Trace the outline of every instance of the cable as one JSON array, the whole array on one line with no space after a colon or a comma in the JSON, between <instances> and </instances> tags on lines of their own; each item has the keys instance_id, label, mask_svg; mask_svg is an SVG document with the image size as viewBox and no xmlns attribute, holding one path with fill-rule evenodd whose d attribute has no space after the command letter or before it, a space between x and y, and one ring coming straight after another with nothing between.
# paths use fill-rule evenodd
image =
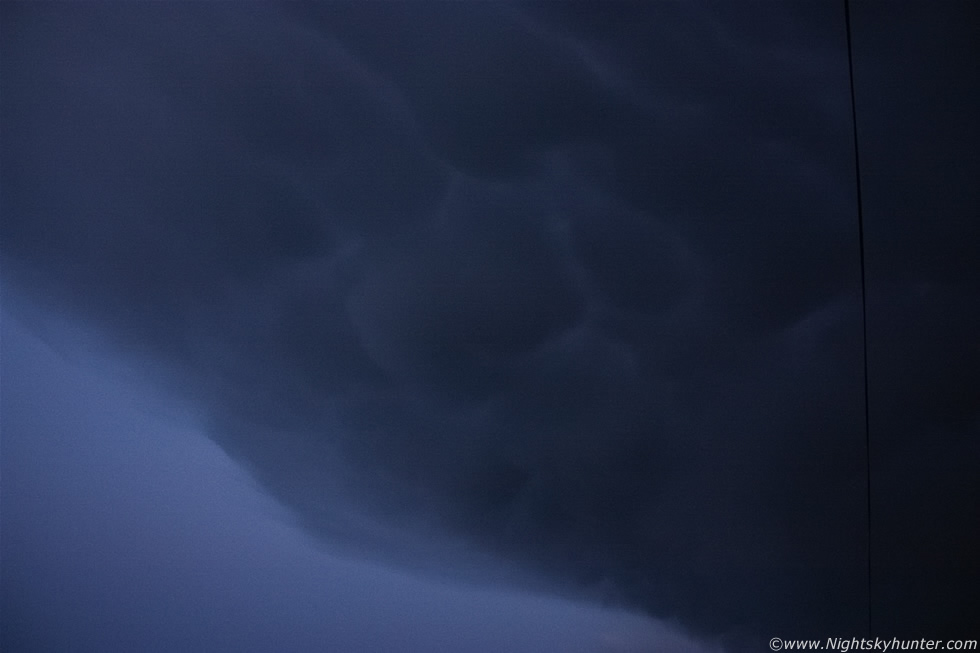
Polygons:
<instances>
[{"instance_id":1,"label":"cable","mask_svg":"<svg viewBox=\"0 0 980 653\"><path fill-rule=\"evenodd\" d=\"M861 288L863 363L865 451L866 459L867 572L867 624L869 637L872 633L872 503L871 458L868 359L866 265L863 208L855 92L851 28L850 1L844 0L845 22L852 124L855 167L855 183L857 208Z\"/></svg>"}]
</instances>

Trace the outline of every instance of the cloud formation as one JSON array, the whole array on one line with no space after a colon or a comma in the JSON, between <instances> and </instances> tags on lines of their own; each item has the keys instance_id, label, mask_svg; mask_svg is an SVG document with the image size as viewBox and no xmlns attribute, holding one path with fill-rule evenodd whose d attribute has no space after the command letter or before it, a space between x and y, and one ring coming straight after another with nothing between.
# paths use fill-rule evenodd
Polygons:
<instances>
[{"instance_id":1,"label":"cloud formation","mask_svg":"<svg viewBox=\"0 0 980 653\"><path fill-rule=\"evenodd\" d=\"M346 559L306 533L212 442L196 432L190 415L180 415L122 361L105 360L73 349L70 360L58 354L5 314L0 352L4 365L3 392L0 396L0 428L3 434L3 521L0 649L6 652L79 650L166 653L176 650L263 652L340 650L346 653L422 653L439 649L472 653L513 653L669 650L678 653L712 653L720 649L646 616L585 602L503 588L491 589L423 577L370 561Z\"/></svg>"},{"instance_id":2,"label":"cloud formation","mask_svg":"<svg viewBox=\"0 0 980 653\"><path fill-rule=\"evenodd\" d=\"M788 6L630 3L611 9L574 2L525 5L408 3L263 6L185 5L5 7L3 151L3 249L9 305L43 325L53 313L97 324L117 349L137 357L206 410L215 438L313 531L383 558L433 569L448 545L462 569L483 555L515 562L559 592L606 595L699 631L736 638L860 632L866 620L865 457L860 285L843 25L836 5L811 3ZM909 481L906 466L976 453L978 349L963 347L977 327L975 270L959 254L907 259L907 244L919 234L915 216L886 218L870 210L870 234L873 396L884 444L877 464L883 493ZM922 500L920 548L938 546L928 533L936 496L954 513L967 504L968 477L954 470ZM949 218L934 247L975 237L977 227ZM886 493L881 512L884 525L902 521L906 506ZM956 616L942 609L916 623L956 626ZM870 179L868 195L885 206L891 185ZM872 143L871 154L891 180L904 178ZM927 577L898 582L910 594L937 588ZM975 573L962 553L947 564L948 575ZM879 562L886 568L908 557L886 546ZM943 453L919 451L926 436L946 441ZM975 541L976 532L957 526L956 541Z\"/></svg>"}]
</instances>

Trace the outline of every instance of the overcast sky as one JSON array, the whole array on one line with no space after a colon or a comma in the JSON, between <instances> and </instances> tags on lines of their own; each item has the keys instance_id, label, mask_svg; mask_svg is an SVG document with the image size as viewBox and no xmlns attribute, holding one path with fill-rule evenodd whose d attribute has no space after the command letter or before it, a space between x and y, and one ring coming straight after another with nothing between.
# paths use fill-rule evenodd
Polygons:
<instances>
[{"instance_id":1,"label":"overcast sky","mask_svg":"<svg viewBox=\"0 0 980 653\"><path fill-rule=\"evenodd\" d=\"M865 227L871 489L870 546L857 193L843 4L803 2L710 2L4 3L0 12L0 240L2 295L0 643L4 651L542 651L571 652L758 650L770 637L855 637L876 636L969 637L979 608L980 306L977 104L978 18L973 2L853 2L854 63Z\"/></svg>"}]
</instances>

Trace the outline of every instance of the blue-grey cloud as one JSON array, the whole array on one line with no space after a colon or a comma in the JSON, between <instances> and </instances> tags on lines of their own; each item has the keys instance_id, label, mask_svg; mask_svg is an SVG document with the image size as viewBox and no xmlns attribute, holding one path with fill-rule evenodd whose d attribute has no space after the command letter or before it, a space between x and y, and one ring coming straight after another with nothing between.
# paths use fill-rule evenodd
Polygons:
<instances>
[{"instance_id":1,"label":"blue-grey cloud","mask_svg":"<svg viewBox=\"0 0 980 653\"><path fill-rule=\"evenodd\" d=\"M159 401L134 370L88 353L68 361L5 315L2 344L4 383L0 415L3 434L3 584L0 588L0 645L6 651L70 650L127 651L307 651L342 650L351 653L447 650L475 653L505 650L517 653L557 650L580 653L662 650L690 653L708 653L720 649L641 615L519 591L446 584L343 556L317 545L219 449L195 431L193 412Z\"/></svg>"},{"instance_id":2,"label":"blue-grey cloud","mask_svg":"<svg viewBox=\"0 0 980 653\"><path fill-rule=\"evenodd\" d=\"M607 9L571 2L516 5L457 3L266 5L15 6L4 21L4 152L3 250L9 305L38 329L55 314L97 325L118 350L143 360L160 381L204 407L211 436L311 530L379 558L471 576L480 556L511 561L558 593L600 593L694 629L746 641L780 634L858 633L866 620L865 458L860 279L843 17L837 4L749 5L623 3ZM933 469L975 453L977 375L975 269L968 256L977 226L961 218L977 200L958 181L946 195L924 156L938 138L959 162L972 160L943 125L906 142L883 134L906 126L905 96L888 84L889 41L917 24L896 20L868 34L857 70L868 117L868 254L873 426L883 528L894 535L903 515L898 479L923 436L942 438ZM969 478L959 471L919 486L923 567L943 574L899 578L895 567L915 556L877 539L883 585L908 596L950 589L957 605L976 602L966 555L938 564L942 532L967 547L977 534L933 507L972 505ZM913 50L930 66L965 60L967 30L948 20L949 51L924 38ZM958 614L944 603L914 619L892 605L892 628L958 628ZM975 95L950 93L943 110L959 125ZM944 209L935 229L922 226L932 201ZM474 557L443 555L448 542L459 542ZM922 119L939 106L923 100Z\"/></svg>"}]
</instances>

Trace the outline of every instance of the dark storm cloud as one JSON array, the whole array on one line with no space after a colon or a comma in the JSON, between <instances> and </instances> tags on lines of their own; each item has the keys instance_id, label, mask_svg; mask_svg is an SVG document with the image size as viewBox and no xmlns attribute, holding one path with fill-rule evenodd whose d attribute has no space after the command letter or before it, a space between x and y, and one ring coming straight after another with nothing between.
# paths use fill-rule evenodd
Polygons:
<instances>
[{"instance_id":1,"label":"dark storm cloud","mask_svg":"<svg viewBox=\"0 0 980 653\"><path fill-rule=\"evenodd\" d=\"M405 558L406 538L462 538L468 548L526 564L566 591L607 591L624 601L706 632L752 637L860 632L865 618L864 450L859 278L843 25L837 4L623 4L543 3L539 5L366 3L273 6L178 5L5 7L3 142L3 244L9 303L27 314L27 298L102 326L121 350L147 357L177 388L207 405L215 437L315 532L344 535L384 556ZM973 277L904 276L881 265L875 316L889 325L878 350L903 354L901 374L880 373L878 391L906 409L899 439L943 432L962 454L976 421L977 351L960 349L977 317L964 313L944 345L928 338L929 325L903 317L942 313L976 293ZM966 479L953 475L936 492L958 506ZM900 250L917 231L898 219L890 232ZM976 228L947 220L951 241ZM888 474L899 474L908 454L897 454ZM410 562L433 567L424 552L412 551ZM937 589L918 578L907 588Z\"/></svg>"},{"instance_id":2,"label":"dark storm cloud","mask_svg":"<svg viewBox=\"0 0 980 653\"><path fill-rule=\"evenodd\" d=\"M973 553L980 538L980 489L975 472L980 453L980 276L976 257L980 247L980 200L977 115L980 98L975 74L980 56L980 15L973 3L951 2L938 7L918 2L901 12L884 11L885 4L871 3L855 16L855 28L867 36L855 43L856 79L865 81L857 96L865 157L872 166L865 185L868 244L869 310L873 463L874 571L880 582L874 607L882 627L901 632L966 632L980 608L980 564ZM930 595L951 597L923 615L917 597Z\"/></svg>"}]
</instances>

